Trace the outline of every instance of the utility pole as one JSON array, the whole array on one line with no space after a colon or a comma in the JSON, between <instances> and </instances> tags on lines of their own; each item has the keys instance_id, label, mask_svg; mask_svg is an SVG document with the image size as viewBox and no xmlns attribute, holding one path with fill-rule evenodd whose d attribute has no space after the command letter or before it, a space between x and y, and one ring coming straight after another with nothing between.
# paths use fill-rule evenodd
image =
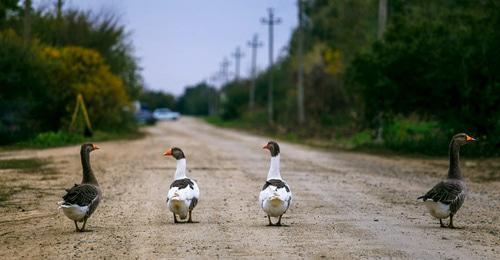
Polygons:
<instances>
[{"instance_id":1,"label":"utility pole","mask_svg":"<svg viewBox=\"0 0 500 260\"><path fill-rule=\"evenodd\" d=\"M274 114L273 107L273 72L272 68L273 64L273 35L274 31L273 30L274 25L281 23L281 18L274 18L274 11L271 7L268 10L268 18L261 18L261 23L268 25L269 31L269 74L268 97L268 120L269 124L273 124L274 120L273 118Z\"/></svg>"},{"instance_id":2,"label":"utility pole","mask_svg":"<svg viewBox=\"0 0 500 260\"><path fill-rule=\"evenodd\" d=\"M387 20L387 16L388 0L379 0L379 4L378 23L378 32L377 37L379 40L383 38L383 35L385 31Z\"/></svg>"},{"instance_id":3,"label":"utility pole","mask_svg":"<svg viewBox=\"0 0 500 260\"><path fill-rule=\"evenodd\" d=\"M222 85L226 84L228 82L229 76L228 67L229 69L230 64L229 60L225 57L221 63L220 65L221 67Z\"/></svg>"},{"instance_id":4,"label":"utility pole","mask_svg":"<svg viewBox=\"0 0 500 260\"><path fill-rule=\"evenodd\" d=\"M220 78L220 74L218 73L217 73L210 77L210 81L212 82L213 86L214 87L212 91L208 90L209 108L209 115L216 115L218 112L218 101L217 94L218 92L216 84Z\"/></svg>"},{"instance_id":5,"label":"utility pole","mask_svg":"<svg viewBox=\"0 0 500 260\"><path fill-rule=\"evenodd\" d=\"M239 80L240 66L240 61L243 56L244 58L244 53L242 52L241 51L240 47L238 46L235 51L232 55L234 57L235 61L235 81L237 81Z\"/></svg>"},{"instance_id":6,"label":"utility pole","mask_svg":"<svg viewBox=\"0 0 500 260\"><path fill-rule=\"evenodd\" d=\"M377 39L379 40L383 40L383 37L385 30L387 22L387 16L388 0L379 0L378 25ZM375 140L378 144L379 143L383 142L383 131L384 129L383 124L384 124L383 120L384 116L383 115L383 111L380 111L377 116L378 126L377 131L377 135Z\"/></svg>"},{"instance_id":7,"label":"utility pole","mask_svg":"<svg viewBox=\"0 0 500 260\"><path fill-rule=\"evenodd\" d=\"M23 34L24 42L27 46L31 41L31 11L32 1L30 0L24 0L24 29Z\"/></svg>"},{"instance_id":8,"label":"utility pole","mask_svg":"<svg viewBox=\"0 0 500 260\"><path fill-rule=\"evenodd\" d=\"M262 42L259 42L258 38L258 34L254 34L252 41L248 41L248 46L252 48L252 52L251 71L251 84L249 96L249 109L253 109L255 101L255 99L256 69L257 49L262 46Z\"/></svg>"},{"instance_id":9,"label":"utility pole","mask_svg":"<svg viewBox=\"0 0 500 260\"><path fill-rule=\"evenodd\" d=\"M303 52L303 40L304 36L303 23L303 7L302 0L298 0L298 18L299 22L298 37L298 49L297 56L298 68L297 91L298 121L301 125L305 123L304 101L304 90L303 79L304 75Z\"/></svg>"},{"instance_id":10,"label":"utility pole","mask_svg":"<svg viewBox=\"0 0 500 260\"><path fill-rule=\"evenodd\" d=\"M62 14L63 0L57 0L56 8L57 12L57 17L59 21L62 17Z\"/></svg>"}]
</instances>

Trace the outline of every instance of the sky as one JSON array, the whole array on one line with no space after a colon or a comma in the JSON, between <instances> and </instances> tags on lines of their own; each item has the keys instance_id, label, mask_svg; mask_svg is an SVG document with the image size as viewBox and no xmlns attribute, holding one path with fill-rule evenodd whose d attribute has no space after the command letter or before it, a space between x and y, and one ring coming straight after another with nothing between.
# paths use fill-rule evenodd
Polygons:
<instances>
[{"instance_id":1,"label":"sky","mask_svg":"<svg viewBox=\"0 0 500 260\"><path fill-rule=\"evenodd\" d=\"M241 47L245 55L241 61L241 77L247 77L250 71L251 51L247 43L256 32L264 45L258 51L257 65L260 70L268 67L268 26L261 24L260 18L267 17L267 8L274 7L276 17L281 17L281 23L275 27L274 46L274 57L279 56L282 49L287 46L292 32L297 25L297 8L295 0L138 0L65 0L65 7L76 7L80 9L99 11L103 9L110 10L117 13L131 34L131 39L135 48L135 55L139 58L146 87L150 89L166 91L178 96L182 94L185 87L205 80L209 81L212 75L216 74L220 69L220 64L225 56L231 61L230 71L234 72L234 59L231 55L237 46ZM49 5L56 0L39 0L34 3Z\"/></svg>"}]
</instances>

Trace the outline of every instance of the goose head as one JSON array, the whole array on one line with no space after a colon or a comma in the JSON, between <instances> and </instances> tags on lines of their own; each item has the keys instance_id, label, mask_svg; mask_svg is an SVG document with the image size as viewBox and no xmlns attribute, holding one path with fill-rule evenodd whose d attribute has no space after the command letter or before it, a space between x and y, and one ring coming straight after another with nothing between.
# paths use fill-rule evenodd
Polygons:
<instances>
[{"instance_id":1,"label":"goose head","mask_svg":"<svg viewBox=\"0 0 500 260\"><path fill-rule=\"evenodd\" d=\"M273 157L277 156L280 152L280 150L279 146L276 142L272 141L269 141L264 147L263 145L263 149L268 149L270 152L272 157Z\"/></svg>"},{"instance_id":2,"label":"goose head","mask_svg":"<svg viewBox=\"0 0 500 260\"><path fill-rule=\"evenodd\" d=\"M470 136L464 133L461 133L454 135L452 139L452 142L459 145L460 146L464 145L471 142L477 141L477 139Z\"/></svg>"},{"instance_id":3,"label":"goose head","mask_svg":"<svg viewBox=\"0 0 500 260\"><path fill-rule=\"evenodd\" d=\"M97 145L90 143L86 143L81 146L81 152L84 152L89 153L95 150L100 149Z\"/></svg>"},{"instance_id":4,"label":"goose head","mask_svg":"<svg viewBox=\"0 0 500 260\"><path fill-rule=\"evenodd\" d=\"M185 158L185 156L183 152L180 148L174 147L165 151L164 156L171 156L178 160Z\"/></svg>"}]
</instances>

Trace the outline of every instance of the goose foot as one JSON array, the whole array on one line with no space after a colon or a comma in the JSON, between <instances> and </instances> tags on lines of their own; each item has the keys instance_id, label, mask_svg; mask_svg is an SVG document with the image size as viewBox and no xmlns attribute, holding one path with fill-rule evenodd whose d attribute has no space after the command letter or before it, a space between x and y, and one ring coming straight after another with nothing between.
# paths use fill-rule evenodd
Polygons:
<instances>
[{"instance_id":1,"label":"goose foot","mask_svg":"<svg viewBox=\"0 0 500 260\"><path fill-rule=\"evenodd\" d=\"M87 219L88 218L85 218L83 224L81 228L78 227L77 221L74 221L75 227L77 232L83 232L85 231L85 227Z\"/></svg>"},{"instance_id":2,"label":"goose foot","mask_svg":"<svg viewBox=\"0 0 500 260\"><path fill-rule=\"evenodd\" d=\"M280 215L279 218L278 223L277 221L276 226L281 226L281 221L282 215Z\"/></svg>"},{"instance_id":3,"label":"goose foot","mask_svg":"<svg viewBox=\"0 0 500 260\"><path fill-rule=\"evenodd\" d=\"M189 211L189 217L187 222L189 223L193 223L192 218L192 211Z\"/></svg>"},{"instance_id":4,"label":"goose foot","mask_svg":"<svg viewBox=\"0 0 500 260\"><path fill-rule=\"evenodd\" d=\"M82 228L81 227L80 232L84 232L85 231L85 227L87 219L86 217L84 220L84 222Z\"/></svg>"},{"instance_id":5,"label":"goose foot","mask_svg":"<svg viewBox=\"0 0 500 260\"><path fill-rule=\"evenodd\" d=\"M453 214L451 214L450 217L450 221L448 227L448 228L452 229L456 229L456 228L453 224Z\"/></svg>"},{"instance_id":6,"label":"goose foot","mask_svg":"<svg viewBox=\"0 0 500 260\"><path fill-rule=\"evenodd\" d=\"M439 218L440 224L441 229L442 228L446 228L447 226L444 225L441 218L440 220Z\"/></svg>"},{"instance_id":7,"label":"goose foot","mask_svg":"<svg viewBox=\"0 0 500 260\"><path fill-rule=\"evenodd\" d=\"M74 221L75 227L77 232L80 232L80 228L78 226L77 221Z\"/></svg>"},{"instance_id":8,"label":"goose foot","mask_svg":"<svg viewBox=\"0 0 500 260\"><path fill-rule=\"evenodd\" d=\"M268 218L269 224L266 226L274 226L269 215L268 214Z\"/></svg>"}]
</instances>

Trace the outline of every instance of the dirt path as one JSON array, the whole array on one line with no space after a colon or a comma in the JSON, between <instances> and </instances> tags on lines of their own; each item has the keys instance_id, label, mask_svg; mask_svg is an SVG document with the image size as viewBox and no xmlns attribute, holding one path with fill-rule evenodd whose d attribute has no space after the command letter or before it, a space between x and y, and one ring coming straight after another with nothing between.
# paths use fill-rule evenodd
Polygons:
<instances>
[{"instance_id":1,"label":"dirt path","mask_svg":"<svg viewBox=\"0 0 500 260\"><path fill-rule=\"evenodd\" d=\"M0 153L0 159L36 157L52 161L43 174L0 170L0 181L5 185L15 186L20 189L0 211L0 259L21 258L102 258L111 259L134 258L144 259L175 258L191 256L234 258L238 257L309 258L359 258L480 259L498 259L500 247L500 181L496 180L488 182L469 181L470 195L457 216L455 224L465 228L457 230L442 229L415 199L446 174L446 161L393 158L343 152L329 152L281 142L282 174L291 186L294 196L292 206L283 219L286 227L268 227L264 213L258 208L257 197L266 177L270 155L260 148L268 139L235 131L218 129L191 118L184 118L177 122L165 122L147 130L149 135L142 140L98 143L102 148L91 155L92 165L104 192L104 200L87 224L91 232L76 233L72 222L57 210L57 203L67 187L81 180L81 169L77 146L53 149L9 152ZM201 192L201 200L193 215L196 224L175 224L165 205L165 197L175 169L175 159L162 157L163 150L172 146L180 146L187 155L189 176L198 180ZM498 175L497 168L483 168L481 162L468 162L463 172L468 176Z\"/></svg>"}]
</instances>

